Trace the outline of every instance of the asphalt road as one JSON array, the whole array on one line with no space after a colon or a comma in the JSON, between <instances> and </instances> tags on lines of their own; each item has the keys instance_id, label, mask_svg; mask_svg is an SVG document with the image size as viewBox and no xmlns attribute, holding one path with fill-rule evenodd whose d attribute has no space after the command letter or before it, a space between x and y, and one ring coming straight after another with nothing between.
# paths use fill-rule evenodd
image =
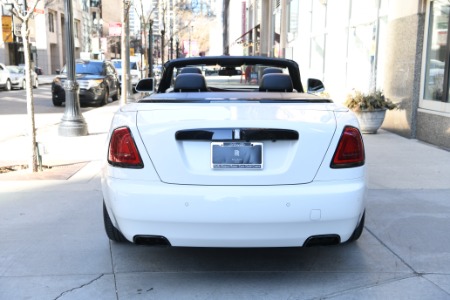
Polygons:
<instances>
[{"instance_id":1,"label":"asphalt road","mask_svg":"<svg viewBox=\"0 0 450 300\"><path fill-rule=\"evenodd\" d=\"M28 124L30 124L30 119L27 115L27 109L26 90L14 90L8 91L0 90L0 128L8 128L8 130L0 130L0 141L20 135L26 134ZM34 106L36 127L41 128L59 123L64 113L65 107L64 105L60 107L54 107L51 98L51 87L48 83L47 85L40 85L37 89L33 89ZM82 107L80 111L83 113L95 109L92 107Z\"/></svg>"}]
</instances>

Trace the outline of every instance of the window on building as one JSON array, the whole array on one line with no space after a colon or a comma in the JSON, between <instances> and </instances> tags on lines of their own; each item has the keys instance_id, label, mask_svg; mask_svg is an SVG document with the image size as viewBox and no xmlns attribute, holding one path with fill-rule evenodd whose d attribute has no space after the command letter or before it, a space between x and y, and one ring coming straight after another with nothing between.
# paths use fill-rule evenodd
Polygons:
<instances>
[{"instance_id":1,"label":"window on building","mask_svg":"<svg viewBox=\"0 0 450 300\"><path fill-rule=\"evenodd\" d=\"M79 38L80 26L80 22L79 20L75 20L74 23L74 36L75 38Z\"/></svg>"},{"instance_id":2,"label":"window on building","mask_svg":"<svg viewBox=\"0 0 450 300\"><path fill-rule=\"evenodd\" d=\"M100 7L101 5L101 0L91 0L90 3L90 7Z\"/></svg>"},{"instance_id":3,"label":"window on building","mask_svg":"<svg viewBox=\"0 0 450 300\"><path fill-rule=\"evenodd\" d=\"M51 12L49 12L48 16L48 20L49 32L55 32L54 21L54 14Z\"/></svg>"},{"instance_id":4,"label":"window on building","mask_svg":"<svg viewBox=\"0 0 450 300\"><path fill-rule=\"evenodd\" d=\"M294 38L294 35L297 34L298 28L298 20L299 4L299 0L291 0L288 5L288 29L287 27L288 34L288 38L290 37Z\"/></svg>"},{"instance_id":5,"label":"window on building","mask_svg":"<svg viewBox=\"0 0 450 300\"><path fill-rule=\"evenodd\" d=\"M428 36L425 66L425 76L423 97L427 100L431 100L449 102L449 81L444 74L448 73L449 65L449 48L448 41L449 19L450 6L448 1L439 0L431 2L428 24Z\"/></svg>"}]
</instances>

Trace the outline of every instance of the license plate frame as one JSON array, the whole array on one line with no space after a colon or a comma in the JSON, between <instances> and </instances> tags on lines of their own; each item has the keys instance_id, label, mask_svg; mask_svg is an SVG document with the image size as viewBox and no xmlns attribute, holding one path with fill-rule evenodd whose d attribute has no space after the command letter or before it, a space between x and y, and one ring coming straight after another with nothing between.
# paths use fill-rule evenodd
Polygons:
<instances>
[{"instance_id":1,"label":"license plate frame","mask_svg":"<svg viewBox=\"0 0 450 300\"><path fill-rule=\"evenodd\" d=\"M210 159L211 165L211 169L220 170L228 169L263 170L263 143L259 142L211 142L211 155Z\"/></svg>"}]
</instances>

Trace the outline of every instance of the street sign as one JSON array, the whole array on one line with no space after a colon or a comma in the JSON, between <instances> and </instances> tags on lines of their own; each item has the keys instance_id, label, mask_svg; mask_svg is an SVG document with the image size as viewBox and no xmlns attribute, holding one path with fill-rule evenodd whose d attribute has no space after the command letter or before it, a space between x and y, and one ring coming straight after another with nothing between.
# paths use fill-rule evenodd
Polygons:
<instances>
[{"instance_id":1,"label":"street sign","mask_svg":"<svg viewBox=\"0 0 450 300\"><path fill-rule=\"evenodd\" d=\"M23 22L19 19L18 18L14 18L14 35L17 36L21 37L21 30L22 24Z\"/></svg>"},{"instance_id":2,"label":"street sign","mask_svg":"<svg viewBox=\"0 0 450 300\"><path fill-rule=\"evenodd\" d=\"M13 42L12 25L12 17L10 16L2 16L2 28L3 42L7 43L11 43Z\"/></svg>"},{"instance_id":3,"label":"street sign","mask_svg":"<svg viewBox=\"0 0 450 300\"><path fill-rule=\"evenodd\" d=\"M118 22L112 22L114 23L109 23L109 36L121 36L122 32L122 23Z\"/></svg>"}]
</instances>

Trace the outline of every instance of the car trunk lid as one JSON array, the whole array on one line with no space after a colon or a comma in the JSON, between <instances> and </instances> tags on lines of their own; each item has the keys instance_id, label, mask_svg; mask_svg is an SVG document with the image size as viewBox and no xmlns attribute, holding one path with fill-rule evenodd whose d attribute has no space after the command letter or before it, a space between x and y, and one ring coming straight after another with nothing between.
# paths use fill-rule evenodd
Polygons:
<instances>
[{"instance_id":1,"label":"car trunk lid","mask_svg":"<svg viewBox=\"0 0 450 300\"><path fill-rule=\"evenodd\" d=\"M336 123L333 111L328 104L252 103L220 103L179 104L142 105L137 114L137 126L146 151L162 181L173 184L210 185L266 185L299 184L312 182L322 162L335 131ZM247 159L239 160L242 155Z\"/></svg>"}]
</instances>

